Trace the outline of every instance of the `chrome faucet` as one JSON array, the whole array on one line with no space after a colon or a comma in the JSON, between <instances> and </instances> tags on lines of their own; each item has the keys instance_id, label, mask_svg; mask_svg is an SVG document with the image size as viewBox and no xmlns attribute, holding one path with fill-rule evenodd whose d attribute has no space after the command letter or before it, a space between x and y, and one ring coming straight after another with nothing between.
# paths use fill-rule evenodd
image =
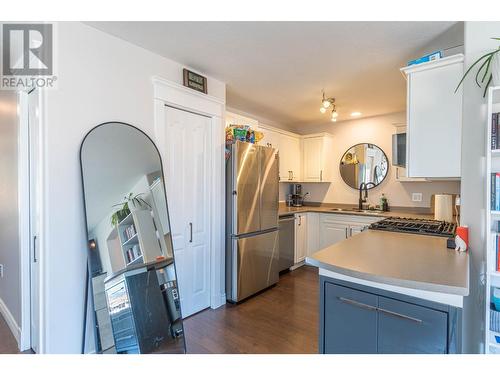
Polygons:
<instances>
[{"instance_id":1,"label":"chrome faucet","mask_svg":"<svg viewBox=\"0 0 500 375\"><path fill-rule=\"evenodd\" d=\"M359 187L359 203L358 208L359 210L363 210L363 203L367 202L368 194L368 187L370 186L375 187L376 185L372 182L367 182L369 183L362 182ZM363 189L364 191L364 199L363 196Z\"/></svg>"}]
</instances>

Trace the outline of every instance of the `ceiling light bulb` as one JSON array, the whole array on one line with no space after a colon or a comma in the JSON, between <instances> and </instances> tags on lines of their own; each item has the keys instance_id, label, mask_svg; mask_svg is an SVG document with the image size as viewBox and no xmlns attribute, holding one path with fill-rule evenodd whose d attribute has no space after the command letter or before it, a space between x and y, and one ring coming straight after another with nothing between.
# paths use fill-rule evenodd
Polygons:
<instances>
[{"instance_id":1,"label":"ceiling light bulb","mask_svg":"<svg viewBox=\"0 0 500 375\"><path fill-rule=\"evenodd\" d=\"M338 113L335 111L333 111L331 116L333 117L331 118L337 118L338 117Z\"/></svg>"},{"instance_id":2,"label":"ceiling light bulb","mask_svg":"<svg viewBox=\"0 0 500 375\"><path fill-rule=\"evenodd\" d=\"M332 117L331 120L332 122L336 122L338 120L334 117Z\"/></svg>"},{"instance_id":3,"label":"ceiling light bulb","mask_svg":"<svg viewBox=\"0 0 500 375\"><path fill-rule=\"evenodd\" d=\"M331 104L330 101L326 100L323 100L322 104L324 108L328 108L330 105Z\"/></svg>"},{"instance_id":4,"label":"ceiling light bulb","mask_svg":"<svg viewBox=\"0 0 500 375\"><path fill-rule=\"evenodd\" d=\"M351 115L353 117L361 116L361 112L354 111L356 112L352 112Z\"/></svg>"},{"instance_id":5,"label":"ceiling light bulb","mask_svg":"<svg viewBox=\"0 0 500 375\"><path fill-rule=\"evenodd\" d=\"M326 108L325 107L321 107L320 110L320 111L323 115L326 111Z\"/></svg>"}]
</instances>

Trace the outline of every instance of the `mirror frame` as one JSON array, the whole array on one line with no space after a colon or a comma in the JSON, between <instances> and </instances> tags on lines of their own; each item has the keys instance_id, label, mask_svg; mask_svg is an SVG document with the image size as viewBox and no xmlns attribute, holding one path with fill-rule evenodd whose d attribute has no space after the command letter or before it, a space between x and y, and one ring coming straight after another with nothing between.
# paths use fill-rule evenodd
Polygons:
<instances>
[{"instance_id":1,"label":"mirror frame","mask_svg":"<svg viewBox=\"0 0 500 375\"><path fill-rule=\"evenodd\" d=\"M339 168L339 174L343 182L349 187L358 191L360 187L354 188L347 183L342 176L341 169L342 161L347 152L351 149L357 146L362 145L368 145L366 144L372 145L376 147L382 152L384 156L387 161L387 172L381 181L377 185L366 188L369 190L380 186L386 179L389 173L389 160L386 153L385 153L383 149L374 143L366 142L360 142L349 147L343 153L340 159L338 164Z\"/></svg>"},{"instance_id":2,"label":"mirror frame","mask_svg":"<svg viewBox=\"0 0 500 375\"><path fill-rule=\"evenodd\" d=\"M164 191L167 214L170 227L171 225L165 181L163 162L160 151L151 137L138 127L122 121L108 121L99 124L90 129L85 135L80 145L79 152L80 174L82 190L83 207L85 230L86 238L85 255L87 259L84 304L83 331L81 349L81 354L85 354L85 347L87 336L87 319L89 303L89 296L93 296L93 287L90 278L90 270L91 268L88 245L89 236L87 218L87 205L85 193L84 175L83 168L82 153L84 144L90 134L95 130L103 126L111 124L118 124L129 127L141 133L148 139L156 151L160 162L161 176L164 187ZM92 320L92 329L94 333L94 343L96 350L98 346L98 336L97 327L95 319L95 314L91 314ZM178 280L177 269L175 261L175 253L171 239L172 251L172 255L174 263L174 271L176 280ZM184 354L187 354L186 336L184 331L183 338ZM185 321L182 317L182 307L179 306L182 321ZM94 354L103 354L97 352Z\"/></svg>"}]
</instances>

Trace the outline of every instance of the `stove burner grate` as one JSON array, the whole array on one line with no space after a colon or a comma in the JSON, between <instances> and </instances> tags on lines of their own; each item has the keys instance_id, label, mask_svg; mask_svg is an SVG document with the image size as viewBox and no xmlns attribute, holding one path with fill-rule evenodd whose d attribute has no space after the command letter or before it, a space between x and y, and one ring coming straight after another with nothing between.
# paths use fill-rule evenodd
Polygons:
<instances>
[{"instance_id":1,"label":"stove burner grate","mask_svg":"<svg viewBox=\"0 0 500 375\"><path fill-rule=\"evenodd\" d=\"M413 219L394 217L390 217L381 221L371 224L369 228L371 229L397 232L421 234L438 236L449 237L455 236L456 224L443 221L420 219Z\"/></svg>"}]
</instances>

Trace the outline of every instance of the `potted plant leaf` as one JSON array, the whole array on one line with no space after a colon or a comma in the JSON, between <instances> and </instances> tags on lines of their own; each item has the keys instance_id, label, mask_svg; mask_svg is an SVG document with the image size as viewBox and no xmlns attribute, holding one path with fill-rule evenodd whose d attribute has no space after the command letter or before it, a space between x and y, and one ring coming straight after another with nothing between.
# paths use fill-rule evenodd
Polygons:
<instances>
[{"instance_id":1,"label":"potted plant leaf","mask_svg":"<svg viewBox=\"0 0 500 375\"><path fill-rule=\"evenodd\" d=\"M121 203L113 205L113 207L122 207L114 213L111 217L111 225L116 226L131 213L131 210L135 210L142 209L146 208L151 209L151 207L148 202L147 202L140 196L144 194L142 193L136 194L134 197L133 193L129 193L128 195L124 197L124 201Z\"/></svg>"},{"instance_id":2,"label":"potted plant leaf","mask_svg":"<svg viewBox=\"0 0 500 375\"><path fill-rule=\"evenodd\" d=\"M465 73L457 86L455 93L457 92L460 86L464 81L467 76L472 70L474 67L478 66L475 76L475 82L480 88L484 87L483 96L484 98L491 83L496 86L500 85L500 56L498 55L500 52L500 45L498 48L483 55L474 62ZM490 38L494 40L500 41L500 38Z\"/></svg>"}]
</instances>

